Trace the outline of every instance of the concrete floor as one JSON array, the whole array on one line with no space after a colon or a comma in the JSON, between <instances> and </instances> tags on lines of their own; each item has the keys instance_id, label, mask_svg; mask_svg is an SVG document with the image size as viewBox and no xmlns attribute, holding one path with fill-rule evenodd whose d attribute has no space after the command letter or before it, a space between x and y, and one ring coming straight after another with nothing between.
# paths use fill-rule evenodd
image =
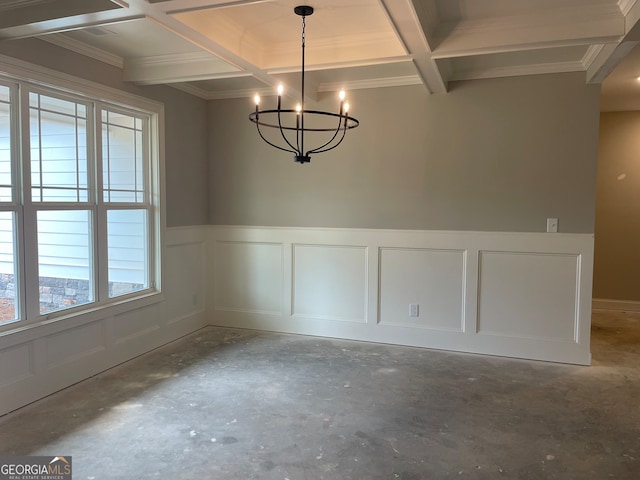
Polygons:
<instances>
[{"instance_id":1,"label":"concrete floor","mask_svg":"<svg viewBox=\"0 0 640 480\"><path fill-rule=\"evenodd\" d=\"M592 352L595 359L591 368L279 334L214 328L208 328L13 413L0 420L0 454L72 455L75 480L130 479L341 479L640 479L640 314L594 312Z\"/></svg>"}]
</instances>

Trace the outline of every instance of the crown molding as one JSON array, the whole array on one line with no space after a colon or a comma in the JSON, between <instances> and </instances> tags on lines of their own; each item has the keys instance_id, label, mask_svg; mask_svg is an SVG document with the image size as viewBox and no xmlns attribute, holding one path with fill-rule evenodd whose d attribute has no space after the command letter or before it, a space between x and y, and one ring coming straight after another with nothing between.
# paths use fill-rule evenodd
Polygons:
<instances>
[{"instance_id":1,"label":"crown molding","mask_svg":"<svg viewBox=\"0 0 640 480\"><path fill-rule=\"evenodd\" d=\"M124 65L124 59L119 56L98 48L71 38L63 34L57 34L53 35L47 35L40 37L40 39L52 44L108 64L116 67L122 69Z\"/></svg>"},{"instance_id":2,"label":"crown molding","mask_svg":"<svg viewBox=\"0 0 640 480\"><path fill-rule=\"evenodd\" d=\"M417 85L423 85L421 78L417 75L412 75L408 76L403 76L384 78L363 80L348 82L343 82L321 83L318 87L316 93L334 92L343 89L352 91L355 90ZM200 97L209 100L217 100L237 98L248 98L253 97L256 93L262 96L270 96L274 94L274 87L265 87L260 89L248 89L213 92L206 92L204 96L201 94L205 91L200 90Z\"/></svg>"},{"instance_id":3,"label":"crown molding","mask_svg":"<svg viewBox=\"0 0 640 480\"><path fill-rule=\"evenodd\" d=\"M198 51L179 54L173 54L125 59L124 66L124 79L140 84L152 84L171 83L244 76L250 73L242 72L236 67L207 52Z\"/></svg>"},{"instance_id":4,"label":"crown molding","mask_svg":"<svg viewBox=\"0 0 640 480\"><path fill-rule=\"evenodd\" d=\"M621 12L624 16L627 16L628 14L637 2L637 0L618 0L618 6Z\"/></svg>"},{"instance_id":5,"label":"crown molding","mask_svg":"<svg viewBox=\"0 0 640 480\"><path fill-rule=\"evenodd\" d=\"M253 89L245 89L207 92L205 98L208 100L219 100L239 98L250 98L257 94L262 97L270 96L274 96L274 91L273 87L263 87L265 88Z\"/></svg>"},{"instance_id":6,"label":"crown molding","mask_svg":"<svg viewBox=\"0 0 640 480\"><path fill-rule=\"evenodd\" d=\"M515 66L495 67L470 71L461 71L457 72L454 70L450 79L452 81L484 79L506 77L547 74L559 73L580 72L586 71L581 60L568 62L547 63Z\"/></svg>"},{"instance_id":7,"label":"crown molding","mask_svg":"<svg viewBox=\"0 0 640 480\"><path fill-rule=\"evenodd\" d=\"M423 83L419 75L409 75L407 76L402 76L374 79L358 80L356 81L321 83L318 88L318 92L334 92L342 89L351 91L364 89L392 87L416 85L422 85Z\"/></svg>"},{"instance_id":8,"label":"crown molding","mask_svg":"<svg viewBox=\"0 0 640 480\"><path fill-rule=\"evenodd\" d=\"M134 57L127 59L127 63L131 62L143 67L148 66L170 66L192 64L196 63L209 62L213 60L220 61L218 58L210 53L203 51L193 51L195 52L190 52L142 57ZM237 71L237 68L233 67L233 71Z\"/></svg>"},{"instance_id":9,"label":"crown molding","mask_svg":"<svg viewBox=\"0 0 640 480\"><path fill-rule=\"evenodd\" d=\"M586 70L591 66L605 46L604 44L598 44L596 45L591 45L587 50L581 61L584 68Z\"/></svg>"},{"instance_id":10,"label":"crown molding","mask_svg":"<svg viewBox=\"0 0 640 480\"><path fill-rule=\"evenodd\" d=\"M174 84L169 84L169 86L173 88L184 92L203 99L208 100L209 93L205 90L190 84L186 83L176 83Z\"/></svg>"}]
</instances>

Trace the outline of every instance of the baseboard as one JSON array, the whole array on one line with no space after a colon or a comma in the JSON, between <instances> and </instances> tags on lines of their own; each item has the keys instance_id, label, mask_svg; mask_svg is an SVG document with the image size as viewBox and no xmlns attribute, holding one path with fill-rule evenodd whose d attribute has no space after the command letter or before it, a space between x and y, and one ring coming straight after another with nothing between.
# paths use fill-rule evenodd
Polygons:
<instances>
[{"instance_id":1,"label":"baseboard","mask_svg":"<svg viewBox=\"0 0 640 480\"><path fill-rule=\"evenodd\" d=\"M619 311L640 312L640 301L617 300L615 299L598 299L594 298L592 301L592 310L608 310Z\"/></svg>"}]
</instances>

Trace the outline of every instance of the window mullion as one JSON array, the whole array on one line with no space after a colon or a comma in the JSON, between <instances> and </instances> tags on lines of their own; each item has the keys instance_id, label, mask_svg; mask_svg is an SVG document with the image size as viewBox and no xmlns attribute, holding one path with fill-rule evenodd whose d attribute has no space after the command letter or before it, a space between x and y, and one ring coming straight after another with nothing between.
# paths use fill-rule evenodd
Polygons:
<instances>
[{"instance_id":1,"label":"window mullion","mask_svg":"<svg viewBox=\"0 0 640 480\"><path fill-rule=\"evenodd\" d=\"M93 198L96 206L94 210L95 220L95 230L94 235L96 248L94 256L94 260L96 267L96 273L95 278L97 300L102 301L107 300L109 296L108 275L107 218L107 213L104 201L103 186L103 164L102 117L102 105L98 103L95 106L94 117L95 121L94 134L94 149L95 161L93 167L95 169L92 173L91 178L95 183L92 189Z\"/></svg>"},{"instance_id":2,"label":"window mullion","mask_svg":"<svg viewBox=\"0 0 640 480\"><path fill-rule=\"evenodd\" d=\"M157 203L153 196L158 193L153 187L153 183L152 179L155 178L154 166L155 164L152 160L154 154L152 146L155 144L153 137L155 130L152 126L153 122L152 118L148 117L144 119L143 131L144 133L144 168L145 173L144 177L145 203L147 207L147 227L148 249L146 260L149 284L153 289L160 289L160 285L156 274L160 269L156 262L160 258L153 253L160 250L156 243L157 228L160 224L156 212L152 206Z\"/></svg>"},{"instance_id":3,"label":"window mullion","mask_svg":"<svg viewBox=\"0 0 640 480\"><path fill-rule=\"evenodd\" d=\"M28 89L24 88L20 92L20 123L21 141L20 146L21 152L21 180L22 218L18 223L18 232L19 244L22 248L20 254L22 278L20 284L23 294L23 312L28 320L39 316L39 299L38 258L37 227L36 209L33 204L31 193L31 144L30 140L31 134L30 116L29 93Z\"/></svg>"}]
</instances>

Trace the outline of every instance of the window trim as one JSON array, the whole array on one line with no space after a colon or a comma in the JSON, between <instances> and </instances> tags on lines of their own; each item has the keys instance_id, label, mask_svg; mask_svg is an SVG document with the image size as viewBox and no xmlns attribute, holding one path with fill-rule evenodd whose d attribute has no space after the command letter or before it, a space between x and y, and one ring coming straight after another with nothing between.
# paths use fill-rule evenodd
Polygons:
<instances>
[{"instance_id":1,"label":"window trim","mask_svg":"<svg viewBox=\"0 0 640 480\"><path fill-rule=\"evenodd\" d=\"M20 221L30 217L32 224L36 215L17 215L20 209L35 208L30 189L24 189L30 182L30 159L20 161L23 152L30 157L28 138L20 140L19 132L30 119L12 107L12 175L14 182L20 182L23 198L19 200L14 189L12 204L4 203L0 208L4 211L15 211L16 263L16 287L22 293L16 303L16 310L25 318L0 325L0 336L27 330L60 321L83 324L97 318L151 305L166 300L163 291L166 222L164 180L164 105L156 101L9 57L0 54L0 83L9 87L14 95L19 97L29 111L28 92L32 88L41 93L85 102L92 106L90 115L97 119L98 111L104 107L148 118L149 140L145 142L149 151L148 179L149 183L148 202L144 203L151 218L151 227L148 232L150 285L148 289L111 298L99 296L100 283L95 284L95 302L34 316L27 310L26 297L26 278L38 278L37 261L31 263L36 265L35 273L31 266L28 272L23 251L37 251L37 236L27 232L36 232L35 225L19 225ZM102 212L105 216L109 206L97 198L99 192L94 188L95 199L90 199L88 204L69 202L63 205L38 203L37 209L59 206L69 210L71 206L94 209L94 237L102 233L97 230L103 226L98 216ZM107 255L95 255L94 278L109 275L106 261ZM101 147L101 133L96 130L101 122L92 120L92 143L95 150ZM101 169L100 162L93 162L89 169ZM94 171L91 177L100 180L102 172ZM114 208L119 209L127 205L115 203Z\"/></svg>"}]
</instances>

